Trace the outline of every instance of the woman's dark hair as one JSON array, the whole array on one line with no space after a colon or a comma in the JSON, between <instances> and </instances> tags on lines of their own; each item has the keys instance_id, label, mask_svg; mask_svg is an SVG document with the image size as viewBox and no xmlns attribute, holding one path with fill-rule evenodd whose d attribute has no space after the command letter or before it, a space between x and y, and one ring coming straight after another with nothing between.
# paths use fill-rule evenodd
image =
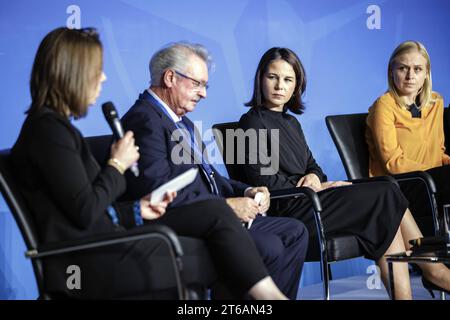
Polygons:
<instances>
[{"instance_id":1,"label":"woman's dark hair","mask_svg":"<svg viewBox=\"0 0 450 320\"><path fill-rule=\"evenodd\" d=\"M261 85L263 77L270 63L281 58L292 66L296 75L296 86L293 94L290 100L285 105L290 111L296 114L302 114L305 108L304 104L301 97L306 88L306 76L303 65L297 55L292 50L285 48L273 47L264 53L258 65L254 80L254 91L251 100L245 104L245 106L256 107L262 107L264 104L264 98Z\"/></svg>"},{"instance_id":2,"label":"woman's dark hair","mask_svg":"<svg viewBox=\"0 0 450 320\"><path fill-rule=\"evenodd\" d=\"M46 106L65 116L71 115L77 118L86 114L89 101L93 89L102 73L102 46L97 32L94 28L72 29L61 27L50 32L41 42L35 57L30 80L30 87L32 102L26 113L31 114Z\"/></svg>"}]
</instances>

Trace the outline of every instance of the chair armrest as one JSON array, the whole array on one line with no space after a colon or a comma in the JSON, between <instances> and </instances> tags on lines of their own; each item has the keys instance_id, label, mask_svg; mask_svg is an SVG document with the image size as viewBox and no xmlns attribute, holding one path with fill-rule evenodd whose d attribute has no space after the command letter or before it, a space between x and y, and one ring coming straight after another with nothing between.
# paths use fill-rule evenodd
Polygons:
<instances>
[{"instance_id":1,"label":"chair armrest","mask_svg":"<svg viewBox=\"0 0 450 320\"><path fill-rule=\"evenodd\" d=\"M391 176L378 176L376 177L364 178L360 179L356 179L348 180L348 181L353 183L354 184L363 183L367 183L381 181L387 181L398 185L396 179Z\"/></svg>"},{"instance_id":2,"label":"chair armrest","mask_svg":"<svg viewBox=\"0 0 450 320\"><path fill-rule=\"evenodd\" d=\"M172 249L177 257L181 257L183 254L182 247L174 231L172 231L169 227L162 225L152 225L124 231L107 233L84 238L43 245L37 249L27 251L25 254L27 258L34 259L63 254L71 252L79 251L122 243L150 238L159 238L165 241Z\"/></svg>"},{"instance_id":3,"label":"chair armrest","mask_svg":"<svg viewBox=\"0 0 450 320\"><path fill-rule=\"evenodd\" d=\"M422 171L413 171L415 172L411 172L405 173L392 175L392 177L396 179L398 181L419 180L424 182L431 193L435 194L437 191L436 186L433 179L429 173Z\"/></svg>"},{"instance_id":4,"label":"chair armrest","mask_svg":"<svg viewBox=\"0 0 450 320\"><path fill-rule=\"evenodd\" d=\"M311 202L313 207L316 212L322 212L322 209L320 200L316 192L311 189L312 188L304 187L295 187L293 188L280 189L274 190L270 190L271 199L279 199L299 196L304 195L308 197Z\"/></svg>"}]
</instances>

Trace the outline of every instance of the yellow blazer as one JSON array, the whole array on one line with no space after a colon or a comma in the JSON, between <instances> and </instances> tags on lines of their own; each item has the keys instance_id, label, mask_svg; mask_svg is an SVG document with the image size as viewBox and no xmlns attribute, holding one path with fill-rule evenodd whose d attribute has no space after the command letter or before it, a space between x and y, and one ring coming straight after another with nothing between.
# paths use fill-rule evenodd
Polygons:
<instances>
[{"instance_id":1,"label":"yellow blazer","mask_svg":"<svg viewBox=\"0 0 450 320\"><path fill-rule=\"evenodd\" d=\"M392 95L387 93L377 99L369 109L369 114L367 119L366 136L370 154L369 165L369 176L375 176L408 172L420 170L422 171L443 165L443 161L450 161L450 157L445 154L443 122L443 98L438 94L433 92L434 103L429 104L421 109L421 118L412 118L410 111L397 105Z\"/></svg>"}]
</instances>

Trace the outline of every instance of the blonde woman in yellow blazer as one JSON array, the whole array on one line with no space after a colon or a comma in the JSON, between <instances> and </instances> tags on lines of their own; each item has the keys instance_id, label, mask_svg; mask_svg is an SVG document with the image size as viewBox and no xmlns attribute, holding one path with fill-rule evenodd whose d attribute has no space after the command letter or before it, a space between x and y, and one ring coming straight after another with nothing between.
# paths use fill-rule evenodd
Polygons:
<instances>
[{"instance_id":1,"label":"blonde woman in yellow blazer","mask_svg":"<svg viewBox=\"0 0 450 320\"><path fill-rule=\"evenodd\" d=\"M427 171L434 178L438 191L438 207L442 211L442 205L450 202L450 157L445 153L443 121L443 98L437 93L432 91L431 67L428 52L422 44L416 41L407 41L400 44L391 55L388 66L388 80L389 88L387 92L376 100L369 110L367 121L366 139L370 151L369 168L369 176L376 176L409 172L414 171ZM449 270L443 265L430 266L420 265L424 273L423 282L425 287L431 291L439 289L438 285L448 292L450 288Z\"/></svg>"}]
</instances>

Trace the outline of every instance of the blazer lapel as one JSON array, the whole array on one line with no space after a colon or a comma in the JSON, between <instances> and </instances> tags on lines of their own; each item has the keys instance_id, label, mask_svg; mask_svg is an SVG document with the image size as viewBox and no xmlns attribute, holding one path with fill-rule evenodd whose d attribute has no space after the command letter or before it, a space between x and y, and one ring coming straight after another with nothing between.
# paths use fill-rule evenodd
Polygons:
<instances>
[{"instance_id":1,"label":"blazer lapel","mask_svg":"<svg viewBox=\"0 0 450 320\"><path fill-rule=\"evenodd\" d=\"M145 102L157 112L160 117L162 122L162 126L166 128L170 133L171 137L176 137L178 138L173 140L176 144L180 144L184 151L189 153L192 163L197 164L201 164L201 160L196 157L194 153L191 149L190 142L186 141L186 135L183 134L183 138L181 139L179 138L180 134L174 134L175 130L179 129L175 124L171 118L167 115L157 106L156 106L146 99ZM190 125L194 125L190 121L189 119ZM193 130L196 130L195 126ZM189 132L186 133L189 135Z\"/></svg>"}]
</instances>

